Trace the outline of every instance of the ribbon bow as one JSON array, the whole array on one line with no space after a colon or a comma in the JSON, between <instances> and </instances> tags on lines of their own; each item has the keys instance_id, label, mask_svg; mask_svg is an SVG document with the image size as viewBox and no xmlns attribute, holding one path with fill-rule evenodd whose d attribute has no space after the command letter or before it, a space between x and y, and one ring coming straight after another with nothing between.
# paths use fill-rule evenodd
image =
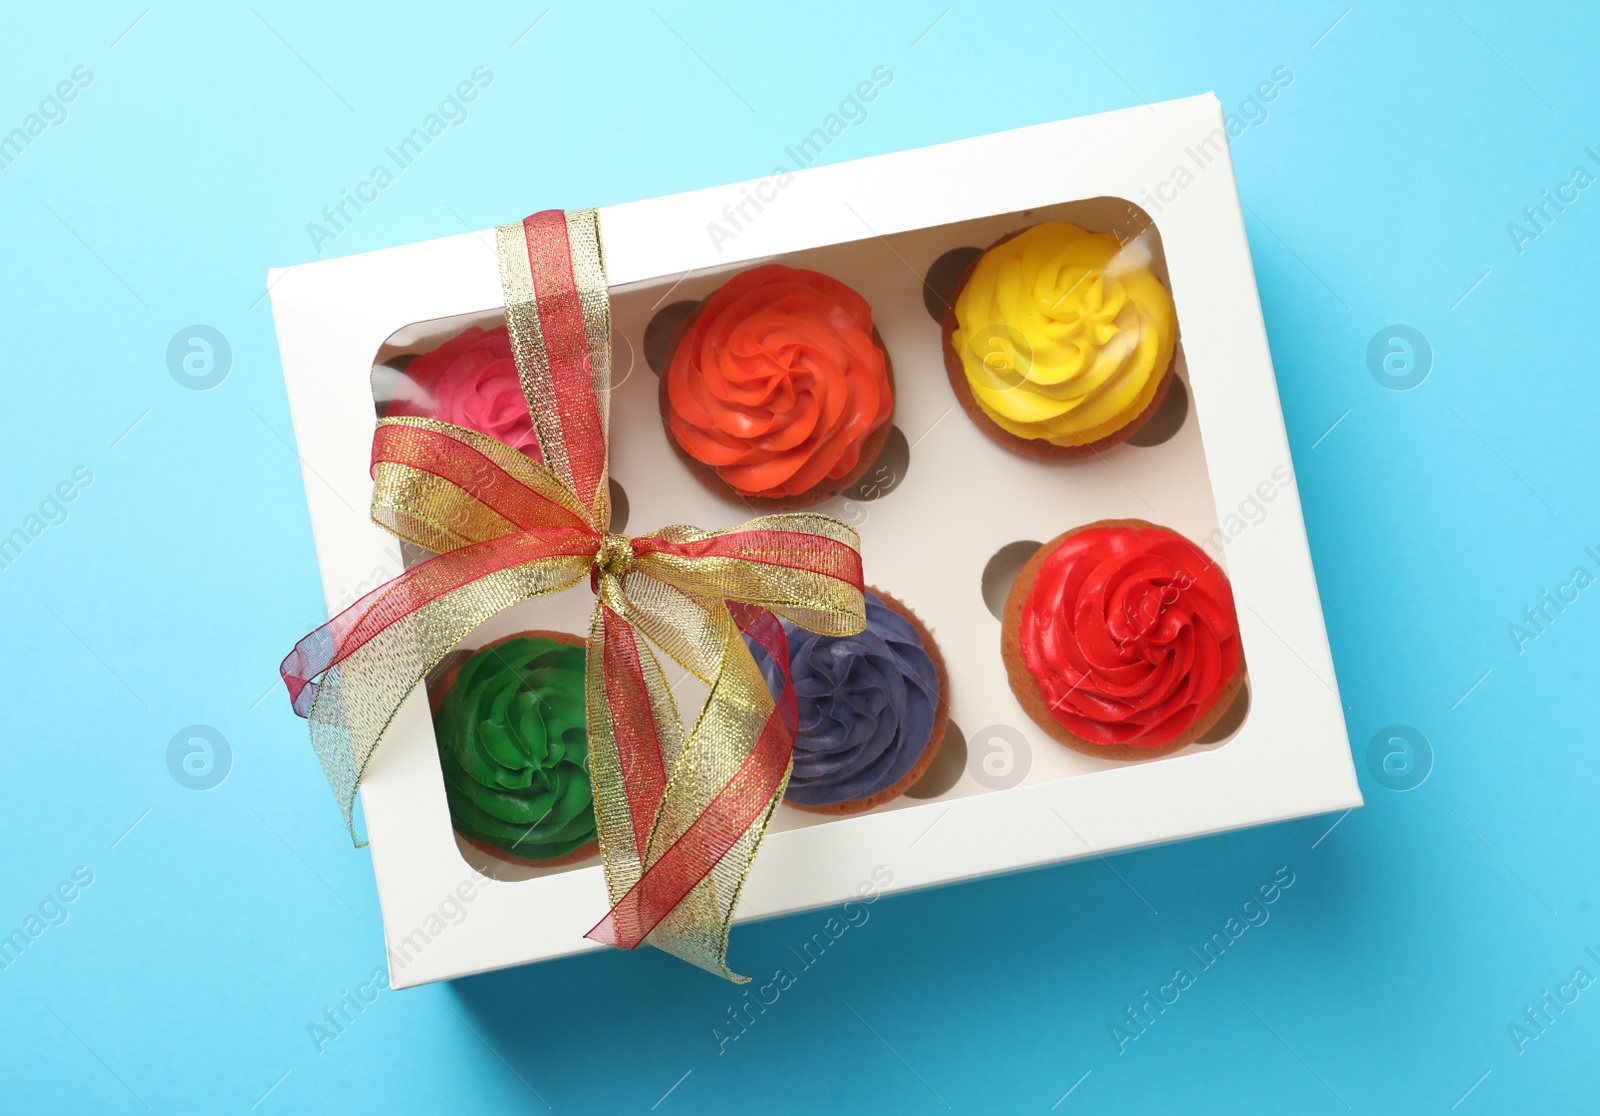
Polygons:
<instances>
[{"instance_id":1,"label":"ribbon bow","mask_svg":"<svg viewBox=\"0 0 1600 1116\"><path fill-rule=\"evenodd\" d=\"M396 535L439 553L370 593L298 643L280 667L296 712L309 719L312 741L353 837L353 799L368 760L401 704L426 675L470 630L512 604L572 586L587 574L597 598L585 649L589 764L611 910L586 936L627 950L648 943L737 982L725 963L728 931L738 893L790 773L797 713L781 616L820 634L851 635L865 625L858 537L847 525L818 514L767 514L723 532L677 525L632 538L611 533L607 446L610 380L610 308L596 211L546 211L496 230L510 338L544 463L473 430L423 418L383 418L374 434L372 519ZM704 709L687 737L653 645L709 687ZM748 636L783 667L783 688L775 700L745 642Z\"/></svg>"}]
</instances>

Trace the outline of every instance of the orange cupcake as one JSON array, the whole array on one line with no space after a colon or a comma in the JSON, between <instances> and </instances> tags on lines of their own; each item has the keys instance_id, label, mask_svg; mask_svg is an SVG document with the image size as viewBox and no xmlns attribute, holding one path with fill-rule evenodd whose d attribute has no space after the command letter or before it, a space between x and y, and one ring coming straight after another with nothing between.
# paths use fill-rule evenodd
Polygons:
<instances>
[{"instance_id":1,"label":"orange cupcake","mask_svg":"<svg viewBox=\"0 0 1600 1116\"><path fill-rule=\"evenodd\" d=\"M848 286L814 271L769 264L738 274L702 302L680 325L660 390L661 413L670 441L680 458L709 490L731 502L776 510L811 506L853 486L873 463L887 438L893 409L893 372L865 300Z\"/></svg>"}]
</instances>

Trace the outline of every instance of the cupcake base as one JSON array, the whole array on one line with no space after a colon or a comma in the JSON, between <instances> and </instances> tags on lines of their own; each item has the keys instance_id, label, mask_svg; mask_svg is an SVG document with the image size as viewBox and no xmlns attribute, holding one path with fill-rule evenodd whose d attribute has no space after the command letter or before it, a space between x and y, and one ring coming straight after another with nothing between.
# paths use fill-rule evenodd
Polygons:
<instances>
[{"instance_id":1,"label":"cupcake base","mask_svg":"<svg viewBox=\"0 0 1600 1116\"><path fill-rule=\"evenodd\" d=\"M1224 716L1237 697L1247 675L1242 650L1236 670L1212 706L1174 740L1162 745L1146 747L1128 744L1100 745L1077 736L1053 716L1050 706L1024 662L1018 632L1024 606L1040 569L1049 556L1072 536L1089 529L1109 527L1170 530L1140 519L1111 519L1085 524L1059 535L1043 545L1020 571L1008 596L1002 618L1001 651L1012 692L1033 721L1056 741L1087 755L1121 761L1135 761L1157 758L1177 751L1201 738Z\"/></svg>"},{"instance_id":2,"label":"cupcake base","mask_svg":"<svg viewBox=\"0 0 1600 1116\"><path fill-rule=\"evenodd\" d=\"M929 740L922 754L910 770L896 783L867 797L826 805L804 805L784 799L784 804L790 808L810 813L835 816L861 813L901 796L925 774L937 756L947 731L949 719L949 677L943 657L930 631L909 607L891 595L873 586L867 586L885 605L906 620L917 632L934 667L939 685L939 699Z\"/></svg>"},{"instance_id":3,"label":"cupcake base","mask_svg":"<svg viewBox=\"0 0 1600 1116\"><path fill-rule=\"evenodd\" d=\"M580 862L599 854L598 838L558 857L538 860L520 857L497 846L453 830L460 839L489 855L515 865L538 868L556 867ZM585 647L586 640L570 633L545 630L528 630L507 635L473 650L475 654L519 638L540 638L576 647ZM430 713L436 713L459 674L462 663L457 661L440 680L438 685L430 688Z\"/></svg>"},{"instance_id":4,"label":"cupcake base","mask_svg":"<svg viewBox=\"0 0 1600 1116\"><path fill-rule=\"evenodd\" d=\"M886 443L893 420L893 413L865 439L857 466L843 478L825 479L805 492L791 496L773 497L741 493L721 477L714 468L692 456L680 445L671 428L668 371L678 347L702 312L706 303L703 299L677 326L668 349L665 366L659 377L658 408L667 441L679 459L702 486L726 502L762 512L794 511L812 507L853 488L876 462ZM895 389L893 365L880 334L874 325L872 336L873 342L884 355L886 375L891 395Z\"/></svg>"},{"instance_id":5,"label":"cupcake base","mask_svg":"<svg viewBox=\"0 0 1600 1116\"><path fill-rule=\"evenodd\" d=\"M562 856L544 860L532 860L519 857L491 844L454 831L461 840L490 856L498 860L521 867L542 868L560 867L581 862L597 856L599 852L598 840L589 842Z\"/></svg>"},{"instance_id":6,"label":"cupcake base","mask_svg":"<svg viewBox=\"0 0 1600 1116\"><path fill-rule=\"evenodd\" d=\"M960 405L974 425L994 442L1019 455L1039 460L1071 460L1095 456L1126 440L1153 416L1164 401L1173 376L1173 362L1162 371L1159 385L1150 403L1127 424L1098 440L1080 445L1062 446L1044 439L1023 438L1001 427L983 409L972 392L962 360L954 346L953 335L957 325L955 307L961 294L984 255L1015 237L1026 229L1018 229L1000 238L972 260L959 278L944 313L941 334L941 345L947 377Z\"/></svg>"}]
</instances>

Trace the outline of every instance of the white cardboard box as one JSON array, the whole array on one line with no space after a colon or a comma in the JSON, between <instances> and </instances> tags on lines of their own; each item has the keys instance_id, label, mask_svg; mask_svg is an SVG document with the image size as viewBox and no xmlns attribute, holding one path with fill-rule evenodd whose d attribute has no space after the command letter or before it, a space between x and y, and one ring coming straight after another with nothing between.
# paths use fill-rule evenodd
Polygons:
<instances>
[{"instance_id":1,"label":"white cardboard box","mask_svg":"<svg viewBox=\"0 0 1600 1116\"><path fill-rule=\"evenodd\" d=\"M1360 805L1218 100L1208 95L795 172L792 176L608 207L599 212L614 303L613 476L627 491L631 534L678 522L719 529L749 517L703 491L671 454L656 409L657 380L641 355L644 330L657 307L706 295L736 269L775 257L832 274L866 296L897 370L896 422L911 446L908 468L893 491L873 502L831 501L821 508L859 526L867 578L905 600L933 630L950 665L952 718L969 737L969 764L956 785L932 800L904 797L864 815L835 819L780 808L739 903L740 921L846 902L863 883L890 893ZM1232 738L1140 764L1098 760L1055 744L1021 710L1008 688L999 654L1000 627L980 592L985 565L1000 547L1108 517L1151 519L1210 545L1232 579L1250 682L1250 714ZM956 406L940 360L939 331L922 302L922 279L932 261L951 247L982 247L1022 224L1059 216L1103 232L1153 222L1153 251L1174 295L1181 335L1178 374L1187 381L1193 411L1176 436L1157 447L1120 446L1093 463L1033 463L987 440ZM269 286L316 546L330 610L400 572L397 542L367 519L374 410L371 371L380 349L426 349L467 322L497 319L501 296L492 236L481 232L271 272ZM367 771L362 798L395 988L596 949L583 935L608 908L599 861L493 884L468 864L452 835L425 695L419 687L403 707ZM486 623L471 644L529 626L585 631L592 599L581 586ZM729 238L707 228L752 193L766 200ZM1027 775L1011 789L987 790L984 759ZM740 969L737 930L728 960Z\"/></svg>"}]
</instances>

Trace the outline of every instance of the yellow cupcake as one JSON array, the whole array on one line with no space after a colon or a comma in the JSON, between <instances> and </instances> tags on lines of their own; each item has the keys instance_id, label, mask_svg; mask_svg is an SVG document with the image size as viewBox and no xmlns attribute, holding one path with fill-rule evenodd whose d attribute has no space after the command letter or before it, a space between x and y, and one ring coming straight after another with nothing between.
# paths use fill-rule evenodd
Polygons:
<instances>
[{"instance_id":1,"label":"yellow cupcake","mask_svg":"<svg viewBox=\"0 0 1600 1116\"><path fill-rule=\"evenodd\" d=\"M1079 447L1107 439L1142 415L1155 397L1171 365L1177 322L1171 296L1155 275L1143 241L1124 242L1108 234L1092 234L1067 222L1048 222L1031 227L983 254L955 301L952 343L978 407L1001 429L1023 439L1042 440L1061 447Z\"/></svg>"}]
</instances>

